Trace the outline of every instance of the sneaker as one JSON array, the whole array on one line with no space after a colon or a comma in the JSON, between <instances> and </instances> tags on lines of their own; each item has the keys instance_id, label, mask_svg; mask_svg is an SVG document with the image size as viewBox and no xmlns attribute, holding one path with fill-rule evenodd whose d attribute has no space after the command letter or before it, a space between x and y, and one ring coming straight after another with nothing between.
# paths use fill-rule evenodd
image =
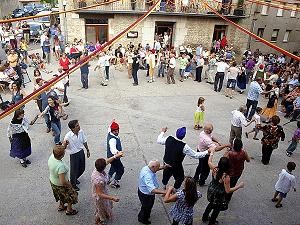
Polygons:
<instances>
[{"instance_id":1,"label":"sneaker","mask_svg":"<svg viewBox=\"0 0 300 225\"><path fill-rule=\"evenodd\" d=\"M288 152L286 152L286 155L289 157L291 157L292 154Z\"/></svg>"},{"instance_id":2,"label":"sneaker","mask_svg":"<svg viewBox=\"0 0 300 225\"><path fill-rule=\"evenodd\" d=\"M109 185L113 188L117 188L115 189L120 188L120 186L118 181L115 181L113 182Z\"/></svg>"}]
</instances>

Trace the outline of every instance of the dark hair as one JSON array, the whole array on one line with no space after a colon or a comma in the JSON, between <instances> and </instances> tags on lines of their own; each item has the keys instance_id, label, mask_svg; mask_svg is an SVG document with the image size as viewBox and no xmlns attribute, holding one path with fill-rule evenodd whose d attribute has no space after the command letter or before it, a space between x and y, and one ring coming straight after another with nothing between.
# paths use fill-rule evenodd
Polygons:
<instances>
[{"instance_id":1,"label":"dark hair","mask_svg":"<svg viewBox=\"0 0 300 225\"><path fill-rule=\"evenodd\" d=\"M197 201L198 200L197 185L195 181L192 177L188 176L185 180L185 189L183 190L185 194L185 201L189 207L193 207Z\"/></svg>"},{"instance_id":2,"label":"dark hair","mask_svg":"<svg viewBox=\"0 0 300 225\"><path fill-rule=\"evenodd\" d=\"M218 163L218 169L216 177L216 180L219 181L222 177L224 173L228 173L229 169L230 169L230 165L229 160L227 157L221 157Z\"/></svg>"},{"instance_id":3,"label":"dark hair","mask_svg":"<svg viewBox=\"0 0 300 225\"><path fill-rule=\"evenodd\" d=\"M240 152L241 151L243 147L243 143L242 143L241 139L237 138L235 138L233 142L233 150L237 152Z\"/></svg>"},{"instance_id":4,"label":"dark hair","mask_svg":"<svg viewBox=\"0 0 300 225\"><path fill-rule=\"evenodd\" d=\"M12 85L16 85L18 91L20 91L21 87L19 83L15 81L15 82L12 83Z\"/></svg>"},{"instance_id":5,"label":"dark hair","mask_svg":"<svg viewBox=\"0 0 300 225\"><path fill-rule=\"evenodd\" d=\"M71 130L75 128L75 127L78 122L78 120L71 120L70 122L69 120L68 126Z\"/></svg>"},{"instance_id":6,"label":"dark hair","mask_svg":"<svg viewBox=\"0 0 300 225\"><path fill-rule=\"evenodd\" d=\"M96 160L95 163L95 167L98 172L103 172L104 168L105 169L107 164L105 159L101 158L100 158Z\"/></svg>"},{"instance_id":7,"label":"dark hair","mask_svg":"<svg viewBox=\"0 0 300 225\"><path fill-rule=\"evenodd\" d=\"M23 114L24 114L24 110L23 109L19 109L15 111L14 114L12 121L17 121L19 116Z\"/></svg>"},{"instance_id":8,"label":"dark hair","mask_svg":"<svg viewBox=\"0 0 300 225\"><path fill-rule=\"evenodd\" d=\"M288 161L287 166L288 171L292 171L295 170L296 166L297 165L293 162L289 162Z\"/></svg>"},{"instance_id":9,"label":"dark hair","mask_svg":"<svg viewBox=\"0 0 300 225\"><path fill-rule=\"evenodd\" d=\"M236 61L235 60L232 64L233 67L236 67L237 65Z\"/></svg>"},{"instance_id":10,"label":"dark hair","mask_svg":"<svg viewBox=\"0 0 300 225\"><path fill-rule=\"evenodd\" d=\"M34 73L34 77L37 71L38 72L40 77L41 73L39 70L39 69L36 68L34 71L33 75Z\"/></svg>"},{"instance_id":11,"label":"dark hair","mask_svg":"<svg viewBox=\"0 0 300 225\"><path fill-rule=\"evenodd\" d=\"M257 113L259 113L263 110L262 109L261 107L257 107L256 110Z\"/></svg>"},{"instance_id":12,"label":"dark hair","mask_svg":"<svg viewBox=\"0 0 300 225\"><path fill-rule=\"evenodd\" d=\"M300 121L297 121L297 127L300 128Z\"/></svg>"},{"instance_id":13,"label":"dark hair","mask_svg":"<svg viewBox=\"0 0 300 225\"><path fill-rule=\"evenodd\" d=\"M271 123L274 125L278 125L280 123L280 119L279 116L275 115L272 117L271 118Z\"/></svg>"}]
</instances>

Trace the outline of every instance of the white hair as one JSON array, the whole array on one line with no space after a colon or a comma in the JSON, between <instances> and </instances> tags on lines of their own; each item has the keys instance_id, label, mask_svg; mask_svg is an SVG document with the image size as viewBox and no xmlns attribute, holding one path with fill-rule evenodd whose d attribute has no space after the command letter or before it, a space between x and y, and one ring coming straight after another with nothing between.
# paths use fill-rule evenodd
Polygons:
<instances>
[{"instance_id":1,"label":"white hair","mask_svg":"<svg viewBox=\"0 0 300 225\"><path fill-rule=\"evenodd\" d=\"M152 160L148 163L148 167L151 168L155 167L160 165L160 162L159 161L155 159L156 160Z\"/></svg>"}]
</instances>

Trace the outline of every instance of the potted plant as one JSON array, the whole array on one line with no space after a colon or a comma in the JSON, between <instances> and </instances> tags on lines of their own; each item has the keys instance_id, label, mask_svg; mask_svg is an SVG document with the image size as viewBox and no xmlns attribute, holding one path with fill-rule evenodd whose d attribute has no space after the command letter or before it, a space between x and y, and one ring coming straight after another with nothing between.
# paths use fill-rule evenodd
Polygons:
<instances>
[{"instance_id":1,"label":"potted plant","mask_svg":"<svg viewBox=\"0 0 300 225\"><path fill-rule=\"evenodd\" d=\"M244 0L238 0L237 7L234 11L234 12L233 14L237 16L243 16L244 14Z\"/></svg>"}]
</instances>

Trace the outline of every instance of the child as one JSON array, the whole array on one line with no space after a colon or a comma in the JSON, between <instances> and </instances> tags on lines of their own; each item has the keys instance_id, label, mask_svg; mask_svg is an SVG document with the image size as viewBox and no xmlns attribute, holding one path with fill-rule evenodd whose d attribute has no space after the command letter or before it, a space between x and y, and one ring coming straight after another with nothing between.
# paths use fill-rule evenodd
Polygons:
<instances>
[{"instance_id":1,"label":"child","mask_svg":"<svg viewBox=\"0 0 300 225\"><path fill-rule=\"evenodd\" d=\"M202 97L201 96L198 100L197 108L195 113L194 114L194 129L197 130L201 129L203 126L204 118L204 114L205 108L204 103L205 99Z\"/></svg>"},{"instance_id":2,"label":"child","mask_svg":"<svg viewBox=\"0 0 300 225\"><path fill-rule=\"evenodd\" d=\"M184 71L184 80L187 80L189 77L191 73L192 69L192 64L190 59L188 59L188 62Z\"/></svg>"},{"instance_id":3,"label":"child","mask_svg":"<svg viewBox=\"0 0 300 225\"><path fill-rule=\"evenodd\" d=\"M257 137L258 132L259 134L259 129L261 125L261 122L260 115L262 111L262 108L257 106L256 111L254 115L254 125L253 129L249 132L245 132L246 138L248 138L250 133L254 132L254 136L253 139L256 140L260 140Z\"/></svg>"},{"instance_id":4,"label":"child","mask_svg":"<svg viewBox=\"0 0 300 225\"><path fill-rule=\"evenodd\" d=\"M281 202L283 198L286 198L287 194L290 190L292 188L296 191L295 185L296 181L295 177L291 172L296 169L296 164L293 162L288 162L287 167L287 172L284 168L279 175L279 178L275 185L275 191L276 189L274 196L272 200L272 202L276 202L276 203L275 207L278 208L282 207L282 206ZM276 197L279 196L278 198Z\"/></svg>"},{"instance_id":5,"label":"child","mask_svg":"<svg viewBox=\"0 0 300 225\"><path fill-rule=\"evenodd\" d=\"M298 121L297 124L297 128L294 133L292 138L291 143L286 151L286 154L289 158L291 156L297 147L297 143L299 142L300 138L300 121Z\"/></svg>"},{"instance_id":6,"label":"child","mask_svg":"<svg viewBox=\"0 0 300 225\"><path fill-rule=\"evenodd\" d=\"M180 190L175 193L171 193L174 192L174 188L171 185L168 189L166 194L164 198L164 202L166 203L173 202L177 202L173 206L171 210L171 217L173 218L173 222L172 225L177 225L180 223L187 225L193 224L193 208L196 203L198 199L202 197L202 194L198 191L197 190L197 185L195 181L192 177L186 177L185 181L184 188L183 190Z\"/></svg>"}]
</instances>

